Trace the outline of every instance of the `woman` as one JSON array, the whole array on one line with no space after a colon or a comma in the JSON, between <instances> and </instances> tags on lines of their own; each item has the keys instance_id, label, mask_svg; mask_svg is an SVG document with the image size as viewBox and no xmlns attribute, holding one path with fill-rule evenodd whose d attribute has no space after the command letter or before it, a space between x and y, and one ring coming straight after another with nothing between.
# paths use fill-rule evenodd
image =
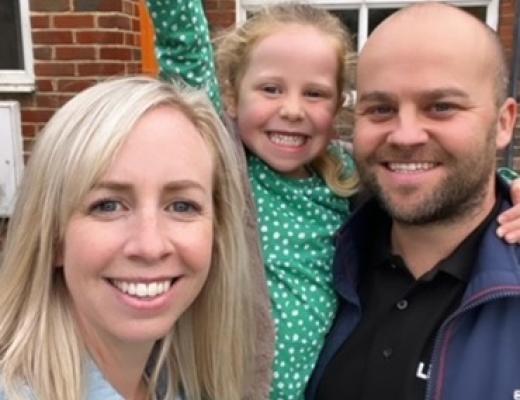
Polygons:
<instances>
[{"instance_id":1,"label":"woman","mask_svg":"<svg viewBox=\"0 0 520 400\"><path fill-rule=\"evenodd\" d=\"M30 159L8 233L0 276L0 373L3 399L30 398L50 400L93 399L239 399L247 388L253 339L248 262L243 224L244 202L233 145L205 96L144 77L110 80L83 91L61 108L46 126Z\"/></svg>"}]
</instances>

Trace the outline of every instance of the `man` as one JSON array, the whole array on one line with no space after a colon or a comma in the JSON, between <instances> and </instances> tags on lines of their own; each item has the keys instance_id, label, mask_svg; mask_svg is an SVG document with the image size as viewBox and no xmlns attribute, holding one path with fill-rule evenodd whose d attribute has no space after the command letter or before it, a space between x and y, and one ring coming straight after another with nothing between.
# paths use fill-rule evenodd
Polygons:
<instances>
[{"instance_id":1,"label":"man","mask_svg":"<svg viewBox=\"0 0 520 400\"><path fill-rule=\"evenodd\" d=\"M339 234L334 268L336 289L341 299L340 309L308 388L307 399L322 400L415 399L476 400L520 399L520 249L496 237L496 215L510 206L509 189L495 177L495 150L504 148L511 140L517 109L516 101L506 98L507 70L500 44L492 31L464 11L443 4L425 3L399 11L380 25L366 43L358 62L358 100L354 141L355 154L363 184L376 198L363 205Z\"/></svg>"}]
</instances>

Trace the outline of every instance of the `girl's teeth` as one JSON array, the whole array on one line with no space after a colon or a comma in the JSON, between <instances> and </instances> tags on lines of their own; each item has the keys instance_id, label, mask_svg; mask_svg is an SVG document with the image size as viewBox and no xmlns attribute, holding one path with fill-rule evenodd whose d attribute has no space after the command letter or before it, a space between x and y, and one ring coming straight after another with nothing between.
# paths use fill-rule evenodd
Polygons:
<instances>
[{"instance_id":1,"label":"girl's teeth","mask_svg":"<svg viewBox=\"0 0 520 400\"><path fill-rule=\"evenodd\" d=\"M153 297L161 295L167 291L168 291L171 285L171 280L166 280L157 282L145 283L138 282L140 283L129 282L117 280L113 280L112 282L114 286L124 293L133 296L140 298Z\"/></svg>"},{"instance_id":2,"label":"girl's teeth","mask_svg":"<svg viewBox=\"0 0 520 400\"><path fill-rule=\"evenodd\" d=\"M292 134L269 133L268 137L273 143L288 146L293 146L295 147L303 145L305 143L306 137L302 135Z\"/></svg>"}]
</instances>

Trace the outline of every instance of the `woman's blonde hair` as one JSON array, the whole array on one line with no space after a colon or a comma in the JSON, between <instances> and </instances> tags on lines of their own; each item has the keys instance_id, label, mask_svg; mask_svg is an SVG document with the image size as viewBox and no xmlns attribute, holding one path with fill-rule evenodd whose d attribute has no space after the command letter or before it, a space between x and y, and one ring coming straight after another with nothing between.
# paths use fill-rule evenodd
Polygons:
<instances>
[{"instance_id":1,"label":"woman's blonde hair","mask_svg":"<svg viewBox=\"0 0 520 400\"><path fill-rule=\"evenodd\" d=\"M338 95L337 111L339 112L344 98L342 94L353 87L352 79L354 72L353 66L355 53L350 35L338 18L325 10L308 5L289 2L267 6L256 12L241 26L224 33L217 38L216 64L225 108L235 107L238 100L239 88L243 77L249 65L250 55L256 44L262 39L282 29L291 24L310 26L331 39L337 53L338 73L336 84ZM344 163L334 152L325 151L312 162L313 168L319 173L326 182L330 189L340 196L349 196L356 191L358 184L358 176L351 171L346 171Z\"/></svg>"},{"instance_id":2,"label":"woman's blonde hair","mask_svg":"<svg viewBox=\"0 0 520 400\"><path fill-rule=\"evenodd\" d=\"M172 399L182 391L187 399L241 399L250 371L254 332L250 298L251 286L243 221L245 206L235 146L209 101L202 93L145 77L133 77L106 81L84 91L64 105L47 124L30 158L12 219L9 225L0 275L0 375L8 398L25 398L19 388L30 389L39 400L74 400L84 398L86 353L72 316L71 303L60 268L54 268L56 258L64 239L64 233L70 217L88 192L104 173L138 120L151 109L161 106L170 106L182 112L194 125L212 152L215 163L213 197L215 211L213 257L208 279L197 299L179 319L169 335L157 343L149 376L151 399L159 386L167 391L165 399Z\"/></svg>"}]
</instances>

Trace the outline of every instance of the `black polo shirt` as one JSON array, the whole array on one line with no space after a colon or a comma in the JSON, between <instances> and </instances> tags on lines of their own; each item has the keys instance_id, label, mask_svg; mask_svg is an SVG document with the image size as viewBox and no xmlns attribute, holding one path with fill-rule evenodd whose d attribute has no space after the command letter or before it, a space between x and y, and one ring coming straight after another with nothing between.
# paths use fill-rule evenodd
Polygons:
<instances>
[{"instance_id":1,"label":"black polo shirt","mask_svg":"<svg viewBox=\"0 0 520 400\"><path fill-rule=\"evenodd\" d=\"M442 323L459 305L469 279L480 241L487 226L498 214L500 202L498 198L493 209L483 222L446 258L441 261L431 270L418 279L414 278L401 257L391 254L390 237L391 219L381 223L373 233L373 252L364 255L359 286L362 314L361 321L350 337L343 344L325 370L317 392L316 400L378 400L382 399L415 400L424 399L435 334Z\"/></svg>"}]
</instances>

